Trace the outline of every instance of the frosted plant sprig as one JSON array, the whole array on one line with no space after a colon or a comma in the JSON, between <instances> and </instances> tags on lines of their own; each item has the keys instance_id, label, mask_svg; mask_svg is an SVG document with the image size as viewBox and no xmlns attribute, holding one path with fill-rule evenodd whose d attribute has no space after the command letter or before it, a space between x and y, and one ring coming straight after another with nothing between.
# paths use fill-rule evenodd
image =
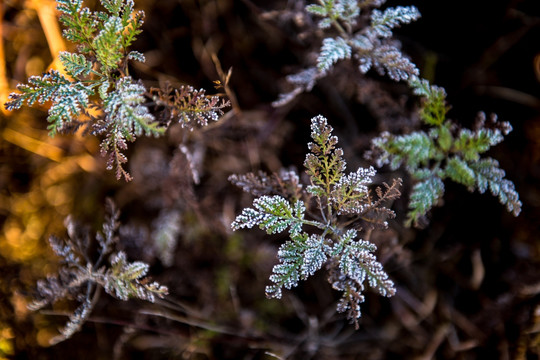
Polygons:
<instances>
[{"instance_id":1,"label":"frosted plant sprig","mask_svg":"<svg viewBox=\"0 0 540 360\"><path fill-rule=\"evenodd\" d=\"M346 163L343 157L343 150L337 147L338 138L332 134L333 129L322 115L311 119L311 136L313 141L308 144L309 151L304 164L311 183L306 187L298 185L299 176L290 172L282 172L282 181L275 180L278 175L274 174L272 178L263 173L231 176L231 181L246 191L258 196L253 203L253 208L244 208L231 225L233 230L257 226L271 235L287 231L290 238L281 245L277 254L279 263L274 266L270 279L273 284L266 286L266 296L272 298L281 298L283 288L290 289L298 285L298 281L306 279L325 266L329 269L329 281L335 289L343 292L343 296L338 305L338 311L347 312L347 316L357 327L360 316L360 303L364 301L363 291L365 281L383 296L392 296L395 292L394 286L373 253L376 249L375 245L366 240L358 238L358 230L363 226L383 229L387 227L386 219L395 217L395 213L382 205L400 196L399 188L401 179L395 180L383 190L379 187L372 191L372 180L376 173L373 167L359 169L355 172L345 174ZM287 183L294 186L282 186Z\"/></svg>"},{"instance_id":2,"label":"frosted plant sprig","mask_svg":"<svg viewBox=\"0 0 540 360\"><path fill-rule=\"evenodd\" d=\"M311 4L306 6L306 11L322 19L318 23L318 27L326 32L318 53L315 66L301 71L297 74L288 76L287 80L293 87L292 91L280 95L273 105L281 106L289 102L304 91L310 91L318 79L322 78L331 71L335 64L342 60L353 59L358 65L360 72L364 74L373 69L381 75L386 75L395 81L407 80L419 74L417 67L401 52L399 42L392 38L394 29L404 24L408 24L418 19L421 15L415 6L403 6L391 7L382 11L372 8L383 5L384 1L364 2L359 4L358 0L319 0L319 4ZM369 23L363 24L360 20L360 13L366 14L370 12ZM333 33L328 28L334 28Z\"/></svg>"},{"instance_id":3,"label":"frosted plant sprig","mask_svg":"<svg viewBox=\"0 0 540 360\"><path fill-rule=\"evenodd\" d=\"M445 191L444 180L448 179L466 186L469 191L477 190L483 194L488 188L515 217L520 213L522 204L513 183L505 178L505 171L500 169L497 161L489 157L483 157L482 154L501 142L512 129L508 122L499 122L493 115L488 122L484 113L479 113L474 129L459 128L445 117L449 108L446 102L446 94L443 88L430 85L428 81L414 77L409 82L415 94L421 96L422 104L419 114L425 124L430 127L428 131L418 131L403 135L393 135L386 132L372 140L373 148L371 154L379 166L387 164L394 170L403 165L415 182L410 196L409 209L406 225L418 225L432 207L438 204Z\"/></svg>"},{"instance_id":4,"label":"frosted plant sprig","mask_svg":"<svg viewBox=\"0 0 540 360\"><path fill-rule=\"evenodd\" d=\"M164 134L165 128L158 126L145 104L145 87L133 80L128 73L128 60L145 61L144 56L136 51L128 50L140 32L145 12L134 10L133 0L100 0L105 11L92 11L83 6L83 0L57 0L57 8L60 14L60 21L65 27L63 36L77 45L77 52L60 52L59 59L64 68L64 75L54 69L40 76L29 77L28 84L19 84L17 88L19 92L10 94L9 100L4 106L9 110L19 109L24 103L30 106L37 102L42 105L49 100L51 104L48 113L49 133L52 137L59 132L63 133L77 130L81 125L93 128L95 134L106 134L101 146L103 154L109 156L108 168L115 167L117 178L124 177L127 181L132 178L122 167L127 160L122 152L127 149L127 142L133 141L142 134L157 136Z\"/></svg>"},{"instance_id":5,"label":"frosted plant sprig","mask_svg":"<svg viewBox=\"0 0 540 360\"><path fill-rule=\"evenodd\" d=\"M128 160L125 154L129 143L144 135L158 137L164 134L172 119L191 130L208 125L209 121L217 121L223 114L223 110L229 103L217 96L207 96L204 90L196 90L190 86L183 86L172 95L170 89L149 92L143 84L129 76L129 61L146 61L143 54L129 49L142 30L144 11L135 10L133 0L99 0L104 11L93 11L83 6L83 0L57 0L57 8L60 14L60 21L64 26L63 36L77 45L77 52L60 52L59 59L64 71L52 70L40 76L33 76L28 79L28 84L18 84L17 92L11 93L5 107L9 110L19 109L25 104L29 105L50 103L47 120L50 137L60 133L73 132L83 126L91 129L93 134L103 136L100 153L107 158L107 168L116 170L117 179L124 178L127 182L132 179L124 167ZM168 118L163 121L152 113L150 105L154 111L156 103L169 111Z\"/></svg>"},{"instance_id":6,"label":"frosted plant sprig","mask_svg":"<svg viewBox=\"0 0 540 360\"><path fill-rule=\"evenodd\" d=\"M119 224L118 220L119 214L111 200L107 200L107 215L102 227L102 231L95 235L98 250L97 259L93 260L91 252L92 244L92 237L88 229L75 222L71 217L67 218L65 223L68 235L67 239L61 239L55 236L50 237L49 242L52 249L63 261L57 274L49 275L46 279L38 281L35 299L29 305L29 309L35 311L64 299L76 299L80 305L72 312L66 325L60 330L60 334L51 340L53 344L66 340L81 329L83 325L90 315L98 298L101 289L115 298L126 301L131 298L136 298L154 303L156 297L163 298L168 292L168 288L156 282L151 282L146 278L149 268L147 264L139 261L129 262L124 252L115 250L118 239ZM104 264L108 257L110 264Z\"/></svg>"}]
</instances>

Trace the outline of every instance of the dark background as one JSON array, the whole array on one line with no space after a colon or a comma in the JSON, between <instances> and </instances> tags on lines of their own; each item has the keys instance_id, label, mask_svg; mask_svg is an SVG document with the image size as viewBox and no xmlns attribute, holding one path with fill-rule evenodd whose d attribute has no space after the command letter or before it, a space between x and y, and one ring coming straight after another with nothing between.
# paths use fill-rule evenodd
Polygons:
<instances>
[{"instance_id":1,"label":"dark background","mask_svg":"<svg viewBox=\"0 0 540 360\"><path fill-rule=\"evenodd\" d=\"M322 113L335 128L350 169L369 165L363 155L371 139L387 128L398 133L414 130L413 100L406 87L370 73L362 77L350 63L339 64L331 74L291 104L277 110L270 105L285 87L284 77L308 65L308 55L321 45L316 33L298 36L312 28L294 1L157 1L143 0L135 4L146 11L146 22L134 48L147 56L145 65L133 65L131 74L153 87L168 79L173 85L188 84L215 92L213 81L220 78L210 54L216 54L224 71L233 70L229 86L238 101L218 126L189 137L189 145L204 150L201 183L192 187L184 176L172 177L168 169L176 165L178 138L173 128L164 139L139 139L129 147L129 169L136 179L128 184L114 179L114 173L106 171L95 138L65 135L47 139L45 109L27 109L2 117L0 188L3 203L0 214L3 231L1 240L0 323L7 356L20 359L76 358L81 359L266 359L536 359L540 357L540 244L539 239L540 117L540 12L536 1L389 1L383 6L416 5L423 17L393 32L424 77L446 89L451 109L448 116L461 126L470 127L479 111L497 114L500 120L510 122L514 130L486 155L497 159L520 194L524 208L516 219L490 194L469 193L465 188L447 181L443 205L433 210L424 229L403 228L409 182L404 172L391 173L384 168L379 171L381 182L396 176L404 177L403 197L393 205L398 215L388 231L372 236L379 249L379 257L399 291L393 299L381 298L367 291L359 331L334 311L338 295L327 284L323 271L286 294L282 300L269 300L263 295L282 237L270 237L257 229L232 234L227 225L253 199L225 181L231 174L293 166L301 170L309 139L309 118ZM143 232L173 196L182 206L182 230L172 267L166 267L145 251L145 236L125 235L120 243L131 258L150 262L154 278L169 287L173 307L115 300L104 294L81 332L59 345L47 348L46 341L66 318L59 315L71 305L62 303L49 314L33 314L24 309L37 279L54 270L56 260L45 242L50 233L63 234L62 221L68 212L97 229L103 218L103 204L106 196L113 198L122 212L122 224ZM27 64L40 59L43 69L52 60L38 19L22 0L3 3L5 60L12 87L30 76ZM5 138L6 128L14 128L60 148L64 154L61 162L78 164L61 168L52 160L23 149ZM79 165L89 153L96 160L91 167ZM21 243L13 243L13 229L22 229ZM379 92L389 95L390 103L377 103ZM168 317L144 314L166 308ZM36 222L42 225L32 234L23 231Z\"/></svg>"}]
</instances>

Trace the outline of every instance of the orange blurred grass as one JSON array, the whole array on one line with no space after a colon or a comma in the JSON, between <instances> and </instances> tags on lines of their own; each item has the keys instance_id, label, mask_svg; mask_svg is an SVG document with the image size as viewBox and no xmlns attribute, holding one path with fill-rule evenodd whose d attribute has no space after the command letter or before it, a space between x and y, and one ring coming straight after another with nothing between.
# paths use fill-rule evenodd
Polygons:
<instances>
[{"instance_id":1,"label":"orange blurred grass","mask_svg":"<svg viewBox=\"0 0 540 360\"><path fill-rule=\"evenodd\" d=\"M1 106L0 107L2 111L6 116L8 112L3 105L7 100L9 92L9 86L7 80L6 68L4 48L3 25L3 20L4 6L2 2L0 2L0 102Z\"/></svg>"},{"instance_id":2,"label":"orange blurred grass","mask_svg":"<svg viewBox=\"0 0 540 360\"><path fill-rule=\"evenodd\" d=\"M48 69L55 69L63 73L65 73L62 65L59 60L59 53L67 49L64 39L62 38L60 26L58 20L58 14L56 8L55 0L27 0L24 5L29 9L36 11L42 28L46 38L47 42L53 61L48 67ZM3 20L4 4L0 1L0 105L1 112L6 116L10 114L3 105L8 99L9 94L15 89L10 88L9 82L7 78L7 66L5 58L3 28Z\"/></svg>"}]
</instances>

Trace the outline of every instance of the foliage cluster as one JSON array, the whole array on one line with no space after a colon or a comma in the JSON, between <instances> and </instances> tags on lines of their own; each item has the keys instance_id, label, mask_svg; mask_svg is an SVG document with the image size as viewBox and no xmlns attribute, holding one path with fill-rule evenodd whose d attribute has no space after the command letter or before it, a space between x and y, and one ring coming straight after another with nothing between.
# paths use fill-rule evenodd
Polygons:
<instances>
[{"instance_id":1,"label":"foliage cluster","mask_svg":"<svg viewBox=\"0 0 540 360\"><path fill-rule=\"evenodd\" d=\"M420 116L425 125L429 127L428 131L421 130L404 135L393 135L387 132L372 140L374 150L370 155L375 159L379 167L388 164L393 171L404 165L407 171L416 182L410 195L409 211L406 223L410 226L413 222L416 226L430 209L439 202L444 193L444 178L466 186L469 191L477 190L483 194L488 188L493 195L498 197L501 204L506 205L508 211L516 216L520 213L522 205L513 183L505 178L505 171L500 168L496 159L480 156L500 142L513 129L508 122L499 122L494 114L486 124L486 114L479 113L473 129L458 128L455 123L446 118L448 108L444 89L429 84L426 80L414 78L408 81L415 94L422 97Z\"/></svg>"},{"instance_id":2,"label":"foliage cluster","mask_svg":"<svg viewBox=\"0 0 540 360\"><path fill-rule=\"evenodd\" d=\"M278 254L279 264L275 265L270 280L274 283L265 289L268 298L281 298L283 287L290 289L297 286L299 280L304 280L326 265L329 274L328 279L333 288L344 293L337 307L339 312L346 312L358 329L358 320L361 314L360 305L364 300L363 292L365 281L382 296L393 296L396 288L372 252L376 250L374 243L357 238L362 226L372 228L387 228L386 219L395 217L395 212L381 205L400 196L401 179L394 180L391 186L386 184L384 190L378 187L373 191L370 186L376 173L373 168L360 168L356 171L346 174L346 163L343 157L343 150L337 147L338 138L332 134L333 129L321 115L311 119L311 136L314 141L307 144L311 152L307 155L304 164L311 183L305 188L299 184L298 173L282 172L285 176L274 175L273 185L267 174L236 176L229 178L232 182L258 197L251 208L245 208L232 224L234 230L258 226L270 235L288 230L290 239L281 245ZM303 225L318 229L314 232L303 231ZM306 218L306 214L312 215L312 219ZM290 188L294 191L282 191Z\"/></svg>"}]
</instances>

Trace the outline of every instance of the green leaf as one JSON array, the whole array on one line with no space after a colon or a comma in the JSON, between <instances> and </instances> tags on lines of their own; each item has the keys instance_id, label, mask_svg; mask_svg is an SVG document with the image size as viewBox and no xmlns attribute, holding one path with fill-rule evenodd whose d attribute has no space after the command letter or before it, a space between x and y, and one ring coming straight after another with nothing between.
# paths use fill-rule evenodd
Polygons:
<instances>
[{"instance_id":1,"label":"green leaf","mask_svg":"<svg viewBox=\"0 0 540 360\"><path fill-rule=\"evenodd\" d=\"M121 152L127 148L127 141L134 141L136 137L144 134L148 135L158 136L165 131L157 124L153 115L149 112L148 108L144 105L145 99L144 95L146 91L145 87L138 83L133 83L131 77L124 77L119 79L114 90L107 93L104 102L104 112L105 116L103 120L97 122L95 126L95 133L100 134L106 134L106 138L101 142L101 149L103 154L109 154L109 159L107 163L107 169L117 168L116 178L124 177L128 182L131 178L128 173L123 170L122 166L127 160ZM104 91L100 85L100 94Z\"/></svg>"},{"instance_id":2,"label":"green leaf","mask_svg":"<svg viewBox=\"0 0 540 360\"><path fill-rule=\"evenodd\" d=\"M474 132L467 129L463 129L460 131L454 144L455 150L461 152L465 160L470 161L476 161L480 158L480 154L485 152L495 145L499 143L504 139L500 131L501 130L495 130L482 128Z\"/></svg>"},{"instance_id":3,"label":"green leaf","mask_svg":"<svg viewBox=\"0 0 540 360\"><path fill-rule=\"evenodd\" d=\"M67 74L77 79L80 75L84 76L88 76L92 70L92 62L88 61L85 56L81 54L77 54L66 52L60 52L59 56L60 60L64 66Z\"/></svg>"},{"instance_id":4,"label":"green leaf","mask_svg":"<svg viewBox=\"0 0 540 360\"><path fill-rule=\"evenodd\" d=\"M114 16L119 16L121 10L124 4L124 0L100 0L101 3L106 10Z\"/></svg>"},{"instance_id":5,"label":"green leaf","mask_svg":"<svg viewBox=\"0 0 540 360\"><path fill-rule=\"evenodd\" d=\"M445 122L447 113L449 109L446 103L446 93L444 88L431 85L427 80L419 78L415 76L409 80L409 85L413 90L414 93L423 97L422 106L420 112L420 116L425 123L434 126L441 126Z\"/></svg>"},{"instance_id":6,"label":"green leaf","mask_svg":"<svg viewBox=\"0 0 540 360\"><path fill-rule=\"evenodd\" d=\"M305 207L302 201L296 201L293 208L287 200L279 195L273 196L262 196L256 199L253 204L254 208L245 208L242 212L231 225L233 230L237 230L245 227L250 228L256 225L270 234L278 233L283 231L288 227L290 227L289 231L292 236L301 232L304 218Z\"/></svg>"},{"instance_id":7,"label":"green leaf","mask_svg":"<svg viewBox=\"0 0 540 360\"><path fill-rule=\"evenodd\" d=\"M445 173L448 177L454 181L463 185L467 186L470 191L474 190L475 180L475 174L473 170L469 167L467 163L458 157L454 156L448 160L445 169Z\"/></svg>"},{"instance_id":8,"label":"green leaf","mask_svg":"<svg viewBox=\"0 0 540 360\"><path fill-rule=\"evenodd\" d=\"M410 196L408 218L407 216L406 225L409 226L413 223L417 225L419 219L427 213L440 199L444 193L444 184L440 178L436 176L432 176L414 185Z\"/></svg>"},{"instance_id":9,"label":"green leaf","mask_svg":"<svg viewBox=\"0 0 540 360\"><path fill-rule=\"evenodd\" d=\"M401 136L391 136L387 137L386 141L375 142L375 144L380 144L388 154L391 161L390 165L393 170L397 169L403 162L409 170L413 170L417 168L421 165L427 165L430 159L432 159L437 151L432 139L424 132L414 132L410 134Z\"/></svg>"},{"instance_id":10,"label":"green leaf","mask_svg":"<svg viewBox=\"0 0 540 360\"><path fill-rule=\"evenodd\" d=\"M97 29L97 23L95 18L91 11L87 8L82 6L83 0L57 0L57 8L60 13L60 21L64 26L63 35L66 39L79 45L81 50L85 52L91 50L88 46L91 42L94 33Z\"/></svg>"},{"instance_id":11,"label":"green leaf","mask_svg":"<svg viewBox=\"0 0 540 360\"><path fill-rule=\"evenodd\" d=\"M351 53L352 49L342 37L338 37L336 38L325 38L322 45L321 49L320 54L317 60L317 66L320 71L325 72L329 70L337 61L351 58Z\"/></svg>"},{"instance_id":12,"label":"green leaf","mask_svg":"<svg viewBox=\"0 0 540 360\"><path fill-rule=\"evenodd\" d=\"M168 292L167 288L156 283L146 284L141 282L148 271L149 265L139 262L128 263L125 252L118 252L111 257L111 267L105 275L105 281L104 288L107 293L114 296L119 299L125 301L133 297L152 302L154 302L156 296L163 298Z\"/></svg>"},{"instance_id":13,"label":"green leaf","mask_svg":"<svg viewBox=\"0 0 540 360\"><path fill-rule=\"evenodd\" d=\"M92 44L95 49L97 60L104 68L105 72L110 72L118 68L119 62L123 57L124 55L122 51L123 49L122 35L123 27L120 17L112 16L104 23L103 28L94 39Z\"/></svg>"},{"instance_id":14,"label":"green leaf","mask_svg":"<svg viewBox=\"0 0 540 360\"><path fill-rule=\"evenodd\" d=\"M12 110L20 108L25 102L30 106L37 102L42 104L50 100L52 104L49 110L48 122L50 123L48 127L50 136L54 136L57 132L62 131L70 124L76 120L75 118L82 113L83 109L87 108L89 103L89 96L93 94L93 90L79 82L72 82L55 70L52 70L42 76L33 76L28 79L28 84L18 84L17 89L22 93L14 93L10 94L9 100L5 105L7 110Z\"/></svg>"},{"instance_id":15,"label":"green leaf","mask_svg":"<svg viewBox=\"0 0 540 360\"><path fill-rule=\"evenodd\" d=\"M489 188L492 194L498 197L500 203L506 206L508 211L512 213L514 216L518 216L521 211L522 204L519 199L519 195L515 189L515 185L510 181L504 178L505 174L504 170L500 169L499 164L497 161L491 158L486 158L470 164L471 169L473 170L475 174L477 187L482 194Z\"/></svg>"},{"instance_id":16,"label":"green leaf","mask_svg":"<svg viewBox=\"0 0 540 360\"><path fill-rule=\"evenodd\" d=\"M448 122L443 125L437 128L436 129L437 136L437 141L439 146L443 152L447 153L451 148L454 140L450 130L450 122L449 124Z\"/></svg>"},{"instance_id":17,"label":"green leaf","mask_svg":"<svg viewBox=\"0 0 540 360\"><path fill-rule=\"evenodd\" d=\"M346 164L342 157L343 153L342 149L336 147L338 141L337 137L332 135L332 127L327 124L327 119L320 115L311 119L311 136L314 141L309 143L308 147L312 152L306 156L304 164L307 173L311 179L312 185L319 186L329 197L331 190L331 186L339 181L343 174Z\"/></svg>"},{"instance_id":18,"label":"green leaf","mask_svg":"<svg viewBox=\"0 0 540 360\"><path fill-rule=\"evenodd\" d=\"M122 19L122 25L124 29L122 36L122 44L125 49L131 46L136 39L138 34L142 32L141 28L143 23L144 15L145 15L143 11L137 11L131 17L131 10L128 12L124 12Z\"/></svg>"},{"instance_id":19,"label":"green leaf","mask_svg":"<svg viewBox=\"0 0 540 360\"><path fill-rule=\"evenodd\" d=\"M305 7L305 9L306 11L313 14L324 17L328 15L328 11L327 10L324 6L314 4L310 4Z\"/></svg>"},{"instance_id":20,"label":"green leaf","mask_svg":"<svg viewBox=\"0 0 540 360\"><path fill-rule=\"evenodd\" d=\"M282 294L282 287L289 289L296 286L301 277L301 270L304 260L304 252L306 249L306 243L308 239L308 235L304 233L291 235L291 240L287 241L281 245L278 252L278 256L280 263L274 266L270 279L274 284L266 287L266 296L270 298L281 298Z\"/></svg>"}]
</instances>

